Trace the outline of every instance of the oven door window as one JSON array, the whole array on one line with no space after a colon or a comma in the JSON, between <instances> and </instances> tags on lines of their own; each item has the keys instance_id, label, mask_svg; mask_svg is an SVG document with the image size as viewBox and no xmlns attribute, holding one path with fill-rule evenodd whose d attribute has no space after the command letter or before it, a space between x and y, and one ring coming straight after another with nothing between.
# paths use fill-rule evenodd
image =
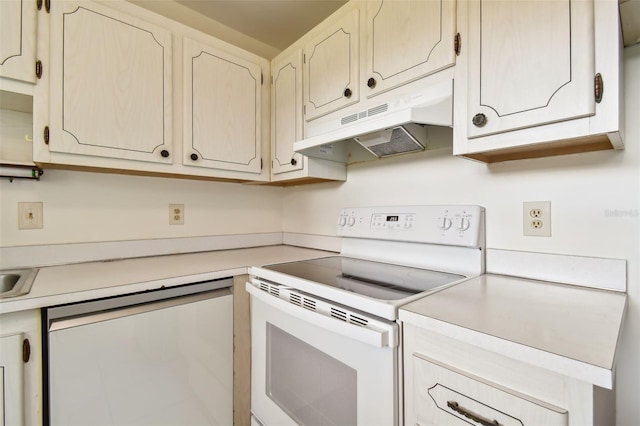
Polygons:
<instances>
[{"instance_id":1,"label":"oven door window","mask_svg":"<svg viewBox=\"0 0 640 426\"><path fill-rule=\"evenodd\" d=\"M266 326L266 394L284 411L300 425L357 425L357 371L345 364L273 325L267 321Z\"/></svg>"}]
</instances>

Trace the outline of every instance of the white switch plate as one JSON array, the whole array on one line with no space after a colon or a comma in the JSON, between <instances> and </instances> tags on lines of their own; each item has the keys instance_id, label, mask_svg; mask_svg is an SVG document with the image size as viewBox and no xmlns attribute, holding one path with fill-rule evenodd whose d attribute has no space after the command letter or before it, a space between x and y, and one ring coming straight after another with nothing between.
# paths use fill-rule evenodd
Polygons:
<instances>
[{"instance_id":1,"label":"white switch plate","mask_svg":"<svg viewBox=\"0 0 640 426\"><path fill-rule=\"evenodd\" d=\"M184 204L169 204L169 225L184 225Z\"/></svg>"},{"instance_id":2,"label":"white switch plate","mask_svg":"<svg viewBox=\"0 0 640 426\"><path fill-rule=\"evenodd\" d=\"M523 236L532 236L551 237L551 220L550 201L538 201L534 202L523 202Z\"/></svg>"},{"instance_id":3,"label":"white switch plate","mask_svg":"<svg viewBox=\"0 0 640 426\"><path fill-rule=\"evenodd\" d=\"M43 202L18 202L18 229L22 230L29 229L43 229Z\"/></svg>"}]
</instances>

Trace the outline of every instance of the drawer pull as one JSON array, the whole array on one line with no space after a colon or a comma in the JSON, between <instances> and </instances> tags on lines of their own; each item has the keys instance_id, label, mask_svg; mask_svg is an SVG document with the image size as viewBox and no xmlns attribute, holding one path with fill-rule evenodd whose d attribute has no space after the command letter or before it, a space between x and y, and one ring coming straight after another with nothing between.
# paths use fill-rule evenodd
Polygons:
<instances>
[{"instance_id":1,"label":"drawer pull","mask_svg":"<svg viewBox=\"0 0 640 426\"><path fill-rule=\"evenodd\" d=\"M455 401L447 401L447 406L456 412L484 426L503 426L496 420L491 420L487 418L473 412L459 405L459 403Z\"/></svg>"}]
</instances>

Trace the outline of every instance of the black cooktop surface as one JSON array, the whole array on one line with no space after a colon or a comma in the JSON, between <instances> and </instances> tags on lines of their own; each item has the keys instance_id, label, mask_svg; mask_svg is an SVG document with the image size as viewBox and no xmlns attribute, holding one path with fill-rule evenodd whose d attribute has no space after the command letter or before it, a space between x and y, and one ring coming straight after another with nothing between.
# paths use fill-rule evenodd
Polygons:
<instances>
[{"instance_id":1,"label":"black cooktop surface","mask_svg":"<svg viewBox=\"0 0 640 426\"><path fill-rule=\"evenodd\" d=\"M340 256L328 257L266 266L263 268L307 280L368 296L376 299L393 300L400 299L457 281L466 277L462 275L358 259Z\"/></svg>"}]
</instances>

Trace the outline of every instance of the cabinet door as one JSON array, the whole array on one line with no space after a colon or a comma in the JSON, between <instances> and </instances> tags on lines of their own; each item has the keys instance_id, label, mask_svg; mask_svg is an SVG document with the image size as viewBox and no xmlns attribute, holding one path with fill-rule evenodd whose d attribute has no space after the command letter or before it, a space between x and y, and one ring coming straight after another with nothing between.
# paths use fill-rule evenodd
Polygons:
<instances>
[{"instance_id":1,"label":"cabinet door","mask_svg":"<svg viewBox=\"0 0 640 426\"><path fill-rule=\"evenodd\" d=\"M0 5L0 76L34 83L36 78L35 73L36 8L36 2L32 0L1 0Z\"/></svg>"},{"instance_id":2,"label":"cabinet door","mask_svg":"<svg viewBox=\"0 0 640 426\"><path fill-rule=\"evenodd\" d=\"M419 0L405 1L377 0L367 2L367 40L366 71L364 75L363 90L368 97L417 79L454 65L455 61L454 39L456 30L456 0Z\"/></svg>"},{"instance_id":3,"label":"cabinet door","mask_svg":"<svg viewBox=\"0 0 640 426\"><path fill-rule=\"evenodd\" d=\"M304 85L305 115L307 121L311 120L357 102L359 98L358 80L359 36L359 10L355 9L312 39L304 48Z\"/></svg>"},{"instance_id":4,"label":"cabinet door","mask_svg":"<svg viewBox=\"0 0 640 426\"><path fill-rule=\"evenodd\" d=\"M88 2L57 1L51 11L51 132L50 151L166 163L171 163L172 116L171 111L171 33L144 21L96 3Z\"/></svg>"},{"instance_id":5,"label":"cabinet door","mask_svg":"<svg viewBox=\"0 0 640 426\"><path fill-rule=\"evenodd\" d=\"M592 0L518 1L483 0L469 3L469 21L470 31L467 42L469 46L468 115L468 138L476 137L591 115L595 113L594 90L594 9Z\"/></svg>"},{"instance_id":6,"label":"cabinet door","mask_svg":"<svg viewBox=\"0 0 640 426\"><path fill-rule=\"evenodd\" d=\"M271 130L272 134L272 173L277 174L302 169L304 164L304 157L300 154L293 152L293 143L302 138L302 55L301 50L297 50L285 57L275 59L272 64L273 79L271 104L272 124Z\"/></svg>"},{"instance_id":7,"label":"cabinet door","mask_svg":"<svg viewBox=\"0 0 640 426\"><path fill-rule=\"evenodd\" d=\"M17 334L0 337L0 390L1 394L0 405L0 421L2 425L20 425L24 424L24 399L23 348L24 334Z\"/></svg>"},{"instance_id":8,"label":"cabinet door","mask_svg":"<svg viewBox=\"0 0 640 426\"><path fill-rule=\"evenodd\" d=\"M187 165L254 173L258 174L261 170L260 134L261 128L261 99L260 95L262 78L260 65L253 63L197 41L185 38L184 43L184 154L183 163Z\"/></svg>"}]
</instances>

